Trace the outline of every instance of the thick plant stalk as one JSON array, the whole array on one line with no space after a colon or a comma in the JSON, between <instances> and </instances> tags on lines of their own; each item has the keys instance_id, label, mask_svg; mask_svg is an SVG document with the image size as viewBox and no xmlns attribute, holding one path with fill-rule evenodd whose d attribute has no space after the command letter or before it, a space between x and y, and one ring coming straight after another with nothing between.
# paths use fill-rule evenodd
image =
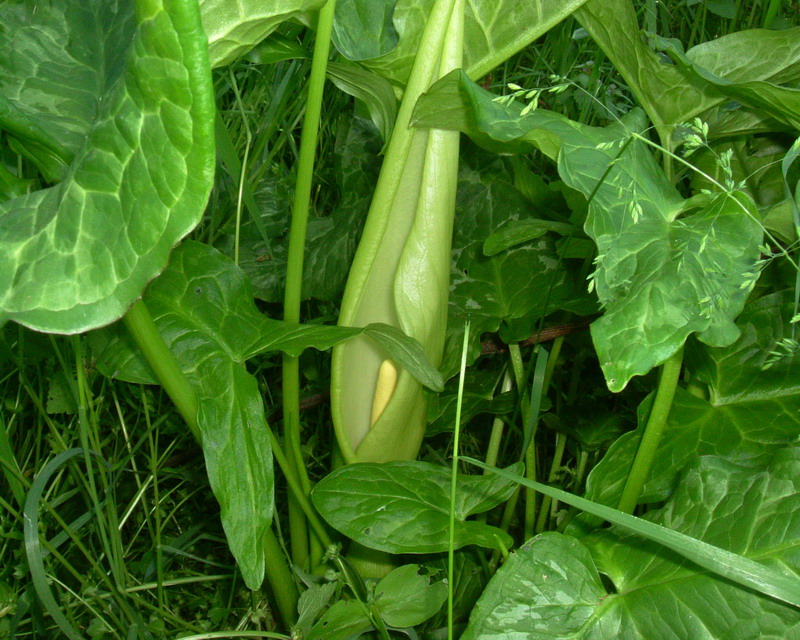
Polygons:
<instances>
[{"instance_id":1,"label":"thick plant stalk","mask_svg":"<svg viewBox=\"0 0 800 640\"><path fill-rule=\"evenodd\" d=\"M201 435L197 419L198 409L198 401L195 393L168 347L161 336L143 300L138 300L123 318L125 325L144 355L162 386L173 402L197 441L201 442Z\"/></svg>"},{"instance_id":2,"label":"thick plant stalk","mask_svg":"<svg viewBox=\"0 0 800 640\"><path fill-rule=\"evenodd\" d=\"M433 365L441 360L446 324L451 242L457 178L459 134L454 131L410 129L410 116L416 101L435 79L460 66L463 36L463 0L436 0L431 10L389 144L362 238L348 278L339 319L340 325L361 326L378 321L397 326L419 341ZM358 338L333 349L331 394L334 424L339 445L347 462L413 459L417 455L426 424L425 399L421 385L406 372L399 369L370 340Z\"/></svg>"},{"instance_id":3,"label":"thick plant stalk","mask_svg":"<svg viewBox=\"0 0 800 640\"><path fill-rule=\"evenodd\" d=\"M663 363L658 389L637 453L625 484L618 509L626 513L633 513L646 481L666 424L676 390L682 365L683 350L682 348Z\"/></svg>"}]
</instances>

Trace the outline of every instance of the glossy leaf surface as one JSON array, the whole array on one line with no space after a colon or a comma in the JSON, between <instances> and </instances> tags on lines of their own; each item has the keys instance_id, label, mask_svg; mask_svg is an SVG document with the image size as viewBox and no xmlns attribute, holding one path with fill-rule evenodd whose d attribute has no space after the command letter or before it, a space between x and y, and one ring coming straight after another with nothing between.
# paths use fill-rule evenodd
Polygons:
<instances>
[{"instance_id":1,"label":"glossy leaf surface","mask_svg":"<svg viewBox=\"0 0 800 640\"><path fill-rule=\"evenodd\" d=\"M308 12L315 12L325 4L325 0L272 0L268 3L257 0L199 0L202 17L203 27L208 37L208 50L212 67L224 66L247 52L276 29L283 21L305 19L309 17Z\"/></svg>"},{"instance_id":2,"label":"glossy leaf surface","mask_svg":"<svg viewBox=\"0 0 800 640\"><path fill-rule=\"evenodd\" d=\"M607 595L601 583L588 549L575 539L555 533L546 533L530 540L510 555L487 586L473 611L468 627L461 640L486 640L512 634L520 640L583 636L575 635L592 616L600 600Z\"/></svg>"},{"instance_id":3,"label":"glossy leaf surface","mask_svg":"<svg viewBox=\"0 0 800 640\"><path fill-rule=\"evenodd\" d=\"M52 166L57 172L48 172L52 180L62 180L68 166L85 143L85 137L97 118L102 97L121 73L136 29L135 15L129 3L111 2L65 2L33 8L33 3L4 3L0 11L3 37L0 41L0 68L3 80L0 92L0 126L12 136L10 142L25 155L29 156L45 170Z\"/></svg>"},{"instance_id":4,"label":"glossy leaf surface","mask_svg":"<svg viewBox=\"0 0 800 640\"><path fill-rule=\"evenodd\" d=\"M586 0L533 0L521 3L514 0L471 0L467 5L465 18L464 65L472 78L481 77L523 48L569 15ZM408 77L421 33L434 0L398 0L394 11L394 24L400 36L399 43L391 52L377 59L366 61L367 65L394 83L404 84Z\"/></svg>"},{"instance_id":5,"label":"glossy leaf surface","mask_svg":"<svg viewBox=\"0 0 800 640\"><path fill-rule=\"evenodd\" d=\"M318 483L312 494L314 504L329 524L352 539L367 547L393 553L431 553L445 551L448 547L450 469L428 463L402 461L398 462L353 464L336 470ZM507 534L494 527L466 519L471 515L488 510L506 500L514 489L513 483L490 476L459 476L456 501L455 548L470 544L498 549L498 541L505 545L512 541Z\"/></svg>"},{"instance_id":6,"label":"glossy leaf surface","mask_svg":"<svg viewBox=\"0 0 800 640\"><path fill-rule=\"evenodd\" d=\"M501 105L492 96L457 72L441 80L419 103L417 125L454 127L488 136L497 141L525 141L558 159L558 171L565 184L583 193L590 204L584 230L597 244L596 272L589 278L606 313L592 325L592 336L610 390L621 391L633 375L642 375L672 356L692 332L709 345L723 346L732 343L739 335L733 320L741 312L748 292L755 282L755 265L763 232L752 200L740 192L720 192L701 201L683 199L657 164L641 134L646 127L643 111L633 110L620 121L605 128L589 127L546 111L535 110L523 116L521 104ZM447 95L449 111L437 122L436 110ZM460 106L452 102L455 96L461 96Z\"/></svg>"},{"instance_id":7,"label":"glossy leaf surface","mask_svg":"<svg viewBox=\"0 0 800 640\"><path fill-rule=\"evenodd\" d=\"M421 347L390 327L373 326L362 329L297 325L268 319L255 308L249 283L243 273L228 259L207 245L188 241L175 250L169 268L148 288L145 299L158 329L194 388L200 402L198 418L210 484L221 506L223 523L231 547L248 585L254 588L259 585L263 576L263 544L261 539L271 522L273 485L271 446L264 414L264 405L256 380L244 367L245 360L258 353L280 349L297 356L308 347L327 348L342 340L366 333L375 337L402 362L405 358L410 370L417 370L413 360L422 356ZM96 335L93 340L99 367L109 375L139 383L155 383L155 377L127 334L108 329ZM431 376L438 376L438 372L429 365L424 365Z\"/></svg>"},{"instance_id":8,"label":"glossy leaf surface","mask_svg":"<svg viewBox=\"0 0 800 640\"><path fill-rule=\"evenodd\" d=\"M397 101L391 85L384 79L376 74L367 71L356 65L331 62L328 66L328 76L337 87L360 100L367 106L372 120L384 141L388 140L397 115Z\"/></svg>"},{"instance_id":9,"label":"glossy leaf surface","mask_svg":"<svg viewBox=\"0 0 800 640\"><path fill-rule=\"evenodd\" d=\"M540 237L551 231L561 235L568 235L577 231L573 226L563 223L540 219L531 219L527 220L512 221L502 226L496 231L486 238L483 245L483 251L486 256L491 256L518 245Z\"/></svg>"},{"instance_id":10,"label":"glossy leaf surface","mask_svg":"<svg viewBox=\"0 0 800 640\"><path fill-rule=\"evenodd\" d=\"M775 294L755 302L742 315L738 322L741 329L741 337L728 348L712 348L699 344L689 344L686 355L687 367L709 386L709 400L701 399L679 388L640 502L645 503L664 500L672 493L678 474L697 456L718 455L753 460L767 458L794 441L800 429L800 394L796 372L800 355L784 358L765 371L761 369L777 341L790 334L791 302L785 295ZM612 445L600 463L593 469L587 481L586 498L616 507L640 440L641 427L638 431L625 434ZM640 425L649 411L649 403L640 407Z\"/></svg>"},{"instance_id":11,"label":"glossy leaf surface","mask_svg":"<svg viewBox=\"0 0 800 640\"><path fill-rule=\"evenodd\" d=\"M660 40L664 49L670 56L684 75L695 85L710 87L729 99L734 100L754 108L789 126L795 130L800 129L800 91L793 87L782 87L774 83L761 80L750 80L748 76L738 82L718 75L708 70L688 57L673 43ZM794 30L794 41L798 40L800 30ZM760 46L767 46L766 37Z\"/></svg>"},{"instance_id":12,"label":"glossy leaf surface","mask_svg":"<svg viewBox=\"0 0 800 640\"><path fill-rule=\"evenodd\" d=\"M9 14L29 21L31 28L20 30L10 43L28 54L39 73L46 73L48 80L22 77L3 84L0 124L18 135L22 147L32 146L35 155L53 141L45 155L69 165L56 186L0 203L0 253L7 257L0 264L0 322L11 319L41 331L75 333L109 323L122 315L149 283L166 265L171 248L199 222L211 185L214 167L213 100L205 41L195 4L182 0L163 5L159 2L141 4L135 32L130 5L68 2L51 9L23 3L3 4L3 23ZM48 88L35 101L29 93L37 83ZM16 72L25 74L29 64L20 64ZM61 115L60 104L75 103ZM38 29L38 8L42 15L42 33ZM114 43L108 47L100 46L108 37Z\"/></svg>"},{"instance_id":13,"label":"glossy leaf surface","mask_svg":"<svg viewBox=\"0 0 800 640\"><path fill-rule=\"evenodd\" d=\"M337 0L332 38L334 44L339 52L349 60L356 61L379 57L388 53L397 45L398 35L392 22L395 0Z\"/></svg>"},{"instance_id":14,"label":"glossy leaf surface","mask_svg":"<svg viewBox=\"0 0 800 640\"><path fill-rule=\"evenodd\" d=\"M523 639L572 637L578 639L687 637L711 640L722 637L781 639L795 634L800 626L800 610L708 573L660 545L614 527L599 536L585 540L586 546L572 537L550 532L528 541L496 574L476 607L463 638L470 640L498 637L511 629ZM784 576L797 576L800 570L796 560L799 535L797 477L800 451L793 449L780 451L766 467L740 466L718 457L703 457L686 472L677 491L664 508L647 516L654 522L776 568ZM606 574L615 588L610 593L601 585L599 572Z\"/></svg>"},{"instance_id":15,"label":"glossy leaf surface","mask_svg":"<svg viewBox=\"0 0 800 640\"><path fill-rule=\"evenodd\" d=\"M396 568L379 581L374 590L374 608L388 626L402 628L416 626L427 620L437 612L447 598L447 587L444 582L438 581L431 584L430 576L420 573L420 566L411 564Z\"/></svg>"},{"instance_id":16,"label":"glossy leaf surface","mask_svg":"<svg viewBox=\"0 0 800 640\"><path fill-rule=\"evenodd\" d=\"M305 637L309 640L346 640L353 637L358 637L373 628L365 612L363 604L355 600L339 600L328 609Z\"/></svg>"},{"instance_id":17,"label":"glossy leaf surface","mask_svg":"<svg viewBox=\"0 0 800 640\"><path fill-rule=\"evenodd\" d=\"M705 83L689 82L674 65L665 64L640 36L640 31L633 5L626 0L591 0L576 11L575 16L608 56L662 135L662 144L671 144L668 134L672 128L726 101L726 95L712 85ZM731 34L700 44L687 52L688 58L711 73L734 83L761 81L776 83L793 82L797 79L800 57L797 30L774 31L748 30ZM771 52L769 56L761 55L764 50Z\"/></svg>"}]
</instances>

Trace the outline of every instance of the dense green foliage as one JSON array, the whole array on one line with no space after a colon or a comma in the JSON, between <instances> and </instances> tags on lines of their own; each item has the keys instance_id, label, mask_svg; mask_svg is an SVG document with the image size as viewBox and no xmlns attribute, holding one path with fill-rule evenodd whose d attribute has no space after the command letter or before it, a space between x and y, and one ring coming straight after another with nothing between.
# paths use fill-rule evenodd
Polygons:
<instances>
[{"instance_id":1,"label":"dense green foliage","mask_svg":"<svg viewBox=\"0 0 800 640\"><path fill-rule=\"evenodd\" d=\"M773 1L465 0L65 0L52 6L21 0L0 4L0 636L18 638L496 638L792 638L800 634L800 373L798 233L800 229L800 32L797 3Z\"/></svg>"}]
</instances>

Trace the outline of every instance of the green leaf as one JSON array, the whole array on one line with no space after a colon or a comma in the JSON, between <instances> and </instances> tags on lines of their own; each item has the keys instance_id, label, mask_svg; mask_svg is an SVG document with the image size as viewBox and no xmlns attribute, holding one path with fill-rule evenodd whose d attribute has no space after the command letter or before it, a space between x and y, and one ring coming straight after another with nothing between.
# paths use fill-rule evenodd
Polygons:
<instances>
[{"instance_id":1,"label":"green leaf","mask_svg":"<svg viewBox=\"0 0 800 640\"><path fill-rule=\"evenodd\" d=\"M279 348L296 357L309 347L326 349L343 340L367 333L411 372L418 373L423 370L426 383L442 388L441 375L426 361L420 345L393 328L372 325L362 329L301 325L276 321L264 317L253 304L252 292L244 274L228 259L206 245L187 241L174 251L170 267L148 288L145 299L156 324L197 394L199 402L198 420L210 483L222 509L222 518L228 541L249 587L257 589L263 578L264 562L262 538L271 521L273 505L273 479L270 437L264 414L263 402L256 380L243 366L247 359L258 353ZM92 337L99 368L114 376L138 382L154 383L154 375L126 333L118 336L107 330Z\"/></svg>"},{"instance_id":2,"label":"green leaf","mask_svg":"<svg viewBox=\"0 0 800 640\"><path fill-rule=\"evenodd\" d=\"M534 214L530 201L516 188L503 160L471 148L462 154L458 190L458 223L454 230L450 280L451 284L448 317L448 335L441 369L447 378L458 371L464 322L470 320L474 338L469 346L468 362L473 362L480 353L480 338L483 333L500 331L504 340L521 340L531 335L540 319L558 309L565 309L581 314L594 313L597 307L579 274L583 261L559 260L555 238L548 235L522 246L488 257L483 252L484 240L505 223L531 221ZM566 208L563 198L558 197L558 208Z\"/></svg>"},{"instance_id":3,"label":"green leaf","mask_svg":"<svg viewBox=\"0 0 800 640\"><path fill-rule=\"evenodd\" d=\"M596 271L590 279L606 312L592 327L592 334L609 389L620 392L632 376L646 373L676 352L691 333L697 333L700 340L719 347L732 343L739 336L734 321L756 279L756 263L763 233L753 201L742 192L722 192L702 201L683 200L654 160L641 133L647 128L643 113L638 108L607 128L590 127L539 109L524 115L520 104L502 105L464 76L449 75L440 84L460 82L462 117L449 119L451 125L473 127L498 141L516 139L558 154L558 171L565 184L583 193L590 205L584 229L597 245ZM436 126L432 112L426 112L425 125Z\"/></svg>"},{"instance_id":4,"label":"green leaf","mask_svg":"<svg viewBox=\"0 0 800 640\"><path fill-rule=\"evenodd\" d=\"M396 0L338 0L335 9L332 39L335 46L344 57L354 62L382 56L388 53L397 45L398 35L392 22L392 17Z\"/></svg>"},{"instance_id":5,"label":"green leaf","mask_svg":"<svg viewBox=\"0 0 800 640\"><path fill-rule=\"evenodd\" d=\"M546 220L533 218L525 220L511 221L506 223L486 238L483 245L483 251L485 256L492 256L520 244L526 243L542 236L551 231L563 235L569 235L577 230L572 225Z\"/></svg>"},{"instance_id":6,"label":"green leaf","mask_svg":"<svg viewBox=\"0 0 800 640\"><path fill-rule=\"evenodd\" d=\"M397 115L397 101L391 85L384 79L355 65L330 62L328 66L328 76L338 88L364 102L368 109L372 120L384 141L388 140Z\"/></svg>"},{"instance_id":7,"label":"green leaf","mask_svg":"<svg viewBox=\"0 0 800 640\"><path fill-rule=\"evenodd\" d=\"M485 588L488 578L482 569L483 551L476 548L469 547L461 550L455 551L453 559L453 620L467 620L478 598ZM447 555L441 554L427 561L425 567L445 573L449 572ZM441 609L428 624L433 628L439 628L446 625L447 613L446 609Z\"/></svg>"},{"instance_id":8,"label":"green leaf","mask_svg":"<svg viewBox=\"0 0 800 640\"><path fill-rule=\"evenodd\" d=\"M186 241L174 251L169 268L148 288L144 299L164 339L197 394L199 403L198 422L210 485L221 507L221 517L230 548L239 565L246 584L251 588L258 588L263 580L264 564L263 538L272 521L274 484L270 436L264 413L264 404L256 380L243 366L254 335L260 330L261 315L254 307L246 278L226 258L206 245ZM125 378L127 369L146 376L142 382L156 382L148 367L125 333L123 338L109 342L98 366Z\"/></svg>"},{"instance_id":9,"label":"green leaf","mask_svg":"<svg viewBox=\"0 0 800 640\"><path fill-rule=\"evenodd\" d=\"M274 33L269 36L260 42L243 57L254 64L272 64L286 60L303 59L309 59L309 51L300 44L297 40L278 33Z\"/></svg>"},{"instance_id":10,"label":"green leaf","mask_svg":"<svg viewBox=\"0 0 800 640\"><path fill-rule=\"evenodd\" d=\"M601 303L606 305L606 314L592 326L592 334L609 389L621 391L632 376L645 374L680 349L689 334L696 332L699 339L711 345L726 346L739 336L733 320L743 309L747 295L755 282L755 266L763 233L752 201L741 193L719 194L709 204L693 214L682 216L665 197L666 184L657 185L662 174L648 173L646 161L635 150L624 162L620 162L591 204L586 229L598 246L600 257L594 281ZM622 202L613 200L614 185L630 194ZM578 162L570 168L576 176L585 166ZM625 201L642 210L639 215L632 214Z\"/></svg>"},{"instance_id":11,"label":"green leaf","mask_svg":"<svg viewBox=\"0 0 800 640\"><path fill-rule=\"evenodd\" d=\"M208 37L208 52L212 67L225 66L246 53L262 40L268 36L283 22L290 20L308 20L310 12L315 12L325 4L325 0L272 0L268 2L257 0L199 0L202 17L203 28Z\"/></svg>"},{"instance_id":12,"label":"green leaf","mask_svg":"<svg viewBox=\"0 0 800 640\"><path fill-rule=\"evenodd\" d=\"M326 350L344 341L363 335L367 336L383 348L389 357L407 370L419 382L433 391L442 391L444 384L441 374L429 362L420 344L404 334L396 327L379 323L375 323L359 328L318 325L305 325L265 319L261 323L261 335L250 347L246 354L246 359L260 353L279 350L292 356L297 357L308 348Z\"/></svg>"},{"instance_id":13,"label":"green leaf","mask_svg":"<svg viewBox=\"0 0 800 640\"><path fill-rule=\"evenodd\" d=\"M741 331L740 339L727 348L713 348L693 342L688 344L685 359L687 368L709 386L710 402L678 389L652 466L640 500L643 504L666 500L673 491L678 474L696 458L710 454L758 461L768 457L795 441L800 427L800 386L796 373L800 360L800 354L780 360L769 369L761 369L775 343L792 331L788 321L792 315L793 304L788 294L775 294L761 299L748 307L738 321ZM641 431L649 413L649 402L639 408L639 430L620 436L588 476L586 497L596 502L616 506L639 444Z\"/></svg>"},{"instance_id":14,"label":"green leaf","mask_svg":"<svg viewBox=\"0 0 800 640\"><path fill-rule=\"evenodd\" d=\"M344 341L364 335L380 346L390 358L406 369L419 382L433 391L442 391L444 384L441 374L430 364L419 342L407 336L398 328L380 323L374 323L362 328L315 325L305 325L272 320L264 318L261 322L260 335L246 352L246 359L260 353L279 350L289 355L297 357L308 348L326 350Z\"/></svg>"},{"instance_id":15,"label":"green leaf","mask_svg":"<svg viewBox=\"0 0 800 640\"><path fill-rule=\"evenodd\" d=\"M136 27L131 3L109 2L78 2L74 1L38 6L24 2L4 3L0 9L0 75L4 79L0 95L0 127L14 137L9 140L14 148L37 163L50 181L62 180L69 165L85 143L85 136L98 117L98 112L103 96L121 73Z\"/></svg>"},{"instance_id":16,"label":"green leaf","mask_svg":"<svg viewBox=\"0 0 800 640\"><path fill-rule=\"evenodd\" d=\"M423 349L419 342L408 337L398 328L391 325L372 323L363 329L364 334L380 345L389 357L404 369L409 371L418 382L435 391L441 391L444 387L444 381L439 371L430 365Z\"/></svg>"},{"instance_id":17,"label":"green leaf","mask_svg":"<svg viewBox=\"0 0 800 640\"><path fill-rule=\"evenodd\" d=\"M103 2L86 3L75 0L52 9L30 4L2 4L3 16L26 10L30 27L14 43L22 50L30 50L33 62L50 78L44 82L51 89L38 101L13 83L3 85L3 105L13 100L17 115L27 109L16 124L37 121L32 138L40 144L66 129L74 133L63 136L69 145L61 159L71 163L60 185L0 203L0 253L6 257L0 264L0 324L9 318L40 331L76 333L117 320L166 265L171 248L199 222L211 187L214 167L213 96L204 38L195 5L187 0L171 1L166 8L157 2L147 3L134 33L127 3L114 14L114 6ZM54 116L64 101L69 102L76 90L81 105L63 119ZM94 72L75 73L73 55L79 61L90 60ZM75 48L67 51L39 43L40 37ZM112 44L99 50L85 48L108 39ZM62 79L48 76L61 73L60 60L69 60ZM23 85L41 84L37 78L25 79ZM36 33L40 14L42 18L42 35ZM65 21L58 32L53 30L59 19ZM8 120L1 116L0 124L8 129ZM73 144L79 135L83 144ZM35 113L32 104L42 105Z\"/></svg>"},{"instance_id":18,"label":"green leaf","mask_svg":"<svg viewBox=\"0 0 800 640\"><path fill-rule=\"evenodd\" d=\"M618 591L605 614L625 628L632 625L654 607L671 613L653 618L653 637L664 636L658 629L671 629L694 638L737 637L741 638L790 637L800 631L800 602L795 598L791 607L758 593L759 588L745 589L707 573L639 537L613 530L590 540L590 547L601 571L611 579ZM779 451L767 467L733 464L719 457L703 457L687 470L675 495L663 509L648 515L653 521L750 559L793 582L796 591L800 574L796 560L800 533L796 516L800 502L797 479L800 468L800 451L796 448ZM683 601L681 608L667 608L666 602Z\"/></svg>"},{"instance_id":19,"label":"green leaf","mask_svg":"<svg viewBox=\"0 0 800 640\"><path fill-rule=\"evenodd\" d=\"M800 78L800 42L798 38L800 26L792 29L778 30L752 29L735 32L694 46L686 53L692 62L715 74L737 83L758 80L780 84L797 82ZM769 50L770 56L758 55Z\"/></svg>"},{"instance_id":20,"label":"green leaf","mask_svg":"<svg viewBox=\"0 0 800 640\"><path fill-rule=\"evenodd\" d=\"M749 638L788 637L798 624L798 611L702 572L678 568L681 563L672 555L632 534L611 534L606 538L617 543L611 577L617 592L608 593L601 583L598 569L587 547L574 538L556 533L545 533L530 540L508 558L488 586L475 608L462 640L486 640L512 633L519 639L566 638L602 640L611 636L624 640L637 638L680 637L712 640L723 637ZM695 525L695 530L703 527L699 518L685 518ZM727 518L733 532L737 526ZM605 573L608 567L604 561L601 568Z\"/></svg>"},{"instance_id":21,"label":"green leaf","mask_svg":"<svg viewBox=\"0 0 800 640\"><path fill-rule=\"evenodd\" d=\"M497 415L510 414L517 408L518 398L516 391L502 393L498 391L499 383L497 371L468 368L465 373L466 377L463 394L459 393L458 377L451 378L447 383L444 391L431 397L428 406L428 424L425 437L431 437L440 433L453 431L456 421L457 407L460 396L461 402L461 426L467 424L472 418L481 413L489 413Z\"/></svg>"},{"instance_id":22,"label":"green leaf","mask_svg":"<svg viewBox=\"0 0 800 640\"><path fill-rule=\"evenodd\" d=\"M612 62L658 130L663 146L671 147L670 133L672 128L720 104L726 97L713 86L688 82L677 67L662 62L657 53L648 47L641 37L634 7L628 0L592 0L576 11L575 16ZM696 46L687 53L687 57L710 72L734 82L766 81L771 82L791 82L796 81L800 51L796 30L774 31L750 30L727 35ZM770 56L764 56L762 51L770 51Z\"/></svg>"},{"instance_id":23,"label":"green leaf","mask_svg":"<svg viewBox=\"0 0 800 640\"><path fill-rule=\"evenodd\" d=\"M302 632L304 637L307 636L314 622L322 611L327 607L336 590L337 585L334 581L321 584L313 584L300 594L298 601L298 618L294 628L298 629Z\"/></svg>"},{"instance_id":24,"label":"green leaf","mask_svg":"<svg viewBox=\"0 0 800 640\"><path fill-rule=\"evenodd\" d=\"M717 184L724 184L726 180L731 180L734 184L741 185L741 189L757 203L761 212L768 207L787 203L783 178L780 165L788 150L787 146L774 138L746 136L736 138L711 142L707 148L703 148L692 154L691 163L698 171L692 175L691 183L692 193L700 193L704 190L713 190ZM726 175L726 170L720 162L720 158L729 153L730 176Z\"/></svg>"},{"instance_id":25,"label":"green leaf","mask_svg":"<svg viewBox=\"0 0 800 640\"><path fill-rule=\"evenodd\" d=\"M313 490L312 497L315 506L331 526L364 546L392 553L432 553L445 551L448 547L450 469L429 463L401 461L384 463L362 463L345 466L326 476ZM486 511L508 499L514 489L511 483L494 479L490 476L459 476L455 510L455 549L470 544L499 549L501 544L509 546L512 540L505 532L480 522L467 520L468 516Z\"/></svg>"},{"instance_id":26,"label":"green leaf","mask_svg":"<svg viewBox=\"0 0 800 640\"><path fill-rule=\"evenodd\" d=\"M465 19L464 48L465 67L471 78L479 78L525 47L569 15L586 0L532 0L522 3L512 0L473 0L467 4ZM408 77L419 40L433 0L397 0L394 15L394 24L401 36L398 45L386 55L364 62L370 68L376 71L394 83L404 84Z\"/></svg>"},{"instance_id":27,"label":"green leaf","mask_svg":"<svg viewBox=\"0 0 800 640\"><path fill-rule=\"evenodd\" d=\"M732 463L723 458L705 457L686 473L683 492L677 492L661 511L648 514L647 519L639 518L485 464L471 458L461 458L467 462L572 506L609 521L626 531L627 541L619 546L619 571L643 572L648 579L632 588L631 601L644 600L643 606L652 610L652 599L642 590L652 576L657 589L678 574L673 587L679 589L691 579L709 579L695 567L684 569L686 559L715 574L710 585L699 583L713 593L723 585L748 598L765 596L762 606L769 610L784 611L798 623L800 619L800 583L797 579L796 549L799 539L795 515L800 494L797 489L800 448L779 451L767 469ZM629 583L620 580L615 582L618 593L627 590ZM617 613L623 617L631 603L623 600ZM605 551L602 538L600 544L595 544L595 559ZM633 550L644 550L644 558L632 562ZM707 596L698 598L699 606L707 607ZM755 561L749 556L769 560L771 564ZM650 567L663 566L662 572L651 572ZM635 624L642 616L633 615L630 622ZM737 623L740 617L734 614L730 622ZM600 561L601 570L613 576ZM744 608L750 610L754 607L748 601ZM732 583L746 587L743 592ZM743 517L740 527L736 519Z\"/></svg>"},{"instance_id":28,"label":"green leaf","mask_svg":"<svg viewBox=\"0 0 800 640\"><path fill-rule=\"evenodd\" d=\"M547 236L487 258L480 255L482 248L480 244L475 245L472 251L463 251L456 263L458 271L454 278L451 305L459 307L455 318L469 317L487 321L481 325L481 331L497 331L503 322L510 324L515 321L524 321L524 329L517 325L514 335L504 334L503 338L514 341L530 336L537 322L557 309L569 309L578 312L591 312L594 308L585 292L585 288L570 265L559 264L554 239Z\"/></svg>"},{"instance_id":29,"label":"green leaf","mask_svg":"<svg viewBox=\"0 0 800 640\"><path fill-rule=\"evenodd\" d=\"M800 129L800 90L789 87L782 87L774 83L747 77L738 81L718 75L692 60L670 41L660 38L655 40L661 49L667 52L692 85L711 87L727 98L736 100L755 109L765 112L777 120L786 123L795 130ZM741 47L732 46L719 53L723 55L742 55ZM768 45L767 38L757 43L760 51ZM794 30L793 36L796 40L800 34L800 28ZM796 54L800 59L800 50ZM773 58L771 52L769 58Z\"/></svg>"},{"instance_id":30,"label":"green leaf","mask_svg":"<svg viewBox=\"0 0 800 640\"><path fill-rule=\"evenodd\" d=\"M412 119L412 126L452 129L464 132L483 148L502 154L527 153L536 148L553 160L557 159L561 144L559 136L550 130L546 123L552 123L553 127L570 122L565 116L549 110L536 110L523 117L522 112L523 107L517 103L504 105L496 101L497 97L479 87L461 70L455 70L438 80L417 102Z\"/></svg>"},{"instance_id":31,"label":"green leaf","mask_svg":"<svg viewBox=\"0 0 800 640\"><path fill-rule=\"evenodd\" d=\"M420 566L412 564L395 568L375 585L373 607L387 625L400 628L407 628L422 624L436 613L447 599L447 586L440 581L430 585L430 576L419 573Z\"/></svg>"},{"instance_id":32,"label":"green leaf","mask_svg":"<svg viewBox=\"0 0 800 640\"><path fill-rule=\"evenodd\" d=\"M579 638L590 637L580 633L581 629L592 617L602 598L607 595L587 548L574 538L553 532L536 536L510 555L489 583L473 610L468 627L461 640L487 640L512 635L520 640L540 638Z\"/></svg>"},{"instance_id":33,"label":"green leaf","mask_svg":"<svg viewBox=\"0 0 800 640\"><path fill-rule=\"evenodd\" d=\"M793 292L783 292L765 296L750 303L737 322L741 329L741 337L734 344L724 348L712 348L694 343L687 352L686 361L692 371L700 380L709 385L710 403L716 407L731 406L742 403L771 401L796 403L800 410L800 381L796 374L800 361L800 353L796 351L775 359L771 355L781 341L794 336L797 328L790 322L795 310ZM792 416L794 404L784 405L787 414Z\"/></svg>"},{"instance_id":34,"label":"green leaf","mask_svg":"<svg viewBox=\"0 0 800 640\"><path fill-rule=\"evenodd\" d=\"M356 638L373 628L365 611L363 603L355 600L339 600L328 609L314 626L306 637L306 640L347 640L351 638Z\"/></svg>"},{"instance_id":35,"label":"green leaf","mask_svg":"<svg viewBox=\"0 0 800 640\"><path fill-rule=\"evenodd\" d=\"M250 285L243 273L230 260L207 245L187 240L178 248L169 269L149 288L145 297L160 331L182 365L192 367L196 357L191 350L203 346L190 344L183 347L184 336L174 328L168 313L179 314L208 340L227 346L222 350L240 364L260 353L280 351L296 357L309 348L326 350L343 341L365 335L378 344L420 382L435 391L443 390L442 376L427 360L420 344L394 327L377 323L361 328L298 324L269 319L255 308ZM109 376L135 383L156 384L156 378L128 335L115 327L93 334L91 338L99 369ZM174 309L158 315L149 302L153 296L160 297ZM182 261L190 261L192 271L182 265Z\"/></svg>"}]
</instances>

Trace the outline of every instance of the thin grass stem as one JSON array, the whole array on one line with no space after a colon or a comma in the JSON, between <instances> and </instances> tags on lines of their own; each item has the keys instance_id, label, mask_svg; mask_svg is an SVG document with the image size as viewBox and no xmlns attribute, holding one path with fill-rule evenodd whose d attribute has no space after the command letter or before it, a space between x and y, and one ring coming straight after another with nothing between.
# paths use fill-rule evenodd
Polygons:
<instances>
[{"instance_id":1,"label":"thin grass stem","mask_svg":"<svg viewBox=\"0 0 800 640\"><path fill-rule=\"evenodd\" d=\"M454 606L454 594L453 590L454 580L455 521L455 510L459 453L460 425L469 341L470 323L468 320L465 325L462 349L454 431L450 495L449 528L448 555L448 640L453 640Z\"/></svg>"}]
</instances>

